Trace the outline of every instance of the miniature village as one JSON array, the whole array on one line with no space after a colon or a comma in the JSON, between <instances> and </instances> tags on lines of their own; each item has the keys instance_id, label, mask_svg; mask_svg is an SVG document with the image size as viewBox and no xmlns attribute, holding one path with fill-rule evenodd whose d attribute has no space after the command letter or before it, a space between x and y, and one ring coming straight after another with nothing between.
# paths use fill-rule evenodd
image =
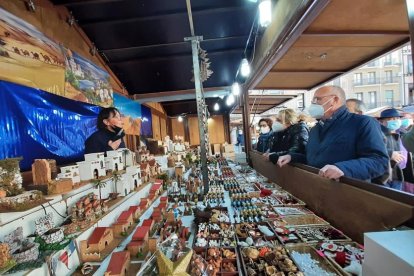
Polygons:
<instances>
[{"instance_id":1,"label":"miniature village","mask_svg":"<svg viewBox=\"0 0 414 276\"><path fill-rule=\"evenodd\" d=\"M361 275L361 267L364 257L363 248L327 222L306 208L306 203L297 198L252 170L233 162L232 153L225 145L212 149L213 154L208 159L208 177L209 190L205 193L199 161L199 149L190 147L180 139L170 140L167 136L162 144L164 155L154 156L144 147L135 153L125 149L111 152L85 155L85 160L72 165L57 167L54 160L35 159L32 166L33 183L23 188L17 159L1 161L1 175L0 202L3 214L13 214L10 218L0 217L0 273L14 275L31 272L40 275L243 275ZM18 197L28 193L32 196Z\"/></svg>"}]
</instances>

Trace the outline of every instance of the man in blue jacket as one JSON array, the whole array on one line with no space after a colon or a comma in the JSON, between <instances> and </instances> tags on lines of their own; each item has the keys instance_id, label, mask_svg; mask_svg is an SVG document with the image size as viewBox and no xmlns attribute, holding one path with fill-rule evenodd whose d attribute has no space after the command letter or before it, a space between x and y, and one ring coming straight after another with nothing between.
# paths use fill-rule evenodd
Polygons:
<instances>
[{"instance_id":1,"label":"man in blue jacket","mask_svg":"<svg viewBox=\"0 0 414 276\"><path fill-rule=\"evenodd\" d=\"M297 162L306 163L311 166L320 168L319 175L326 178L333 179L338 179L343 176L369 181L374 178L380 177L388 171L389 158L385 146L379 123L374 119L367 116L349 113L345 105L345 93L342 88L335 86L325 86L316 91L311 105L308 112L316 119L320 119L317 125L311 129L305 155L301 154L294 154L281 156L278 161L278 165L282 166L290 162Z\"/></svg>"}]
</instances>

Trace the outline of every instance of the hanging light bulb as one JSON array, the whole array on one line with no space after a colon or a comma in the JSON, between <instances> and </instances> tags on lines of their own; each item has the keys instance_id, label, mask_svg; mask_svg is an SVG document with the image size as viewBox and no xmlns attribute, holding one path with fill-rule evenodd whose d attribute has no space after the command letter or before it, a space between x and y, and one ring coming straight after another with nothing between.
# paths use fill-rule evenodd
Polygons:
<instances>
[{"instance_id":1,"label":"hanging light bulb","mask_svg":"<svg viewBox=\"0 0 414 276\"><path fill-rule=\"evenodd\" d=\"M241 63L241 67L240 72L243 77L248 77L250 74L250 66L246 58L244 58Z\"/></svg>"},{"instance_id":2,"label":"hanging light bulb","mask_svg":"<svg viewBox=\"0 0 414 276\"><path fill-rule=\"evenodd\" d=\"M182 122L183 121L183 117L182 116L178 116L177 120L179 121L177 122Z\"/></svg>"},{"instance_id":3,"label":"hanging light bulb","mask_svg":"<svg viewBox=\"0 0 414 276\"><path fill-rule=\"evenodd\" d=\"M271 4L271 0L261 0L261 2L259 4L259 24L263 27L267 27L271 22L272 16L272 12L271 8L272 8Z\"/></svg>"},{"instance_id":4,"label":"hanging light bulb","mask_svg":"<svg viewBox=\"0 0 414 276\"><path fill-rule=\"evenodd\" d=\"M230 106L234 103L235 99L234 95L233 94L229 94L226 100L226 104L229 106Z\"/></svg>"},{"instance_id":5,"label":"hanging light bulb","mask_svg":"<svg viewBox=\"0 0 414 276\"><path fill-rule=\"evenodd\" d=\"M215 111L219 111L220 107L218 103L215 103L214 108Z\"/></svg>"},{"instance_id":6,"label":"hanging light bulb","mask_svg":"<svg viewBox=\"0 0 414 276\"><path fill-rule=\"evenodd\" d=\"M234 82L232 86L231 91L234 96L236 96L240 94L240 85L236 82Z\"/></svg>"}]
</instances>

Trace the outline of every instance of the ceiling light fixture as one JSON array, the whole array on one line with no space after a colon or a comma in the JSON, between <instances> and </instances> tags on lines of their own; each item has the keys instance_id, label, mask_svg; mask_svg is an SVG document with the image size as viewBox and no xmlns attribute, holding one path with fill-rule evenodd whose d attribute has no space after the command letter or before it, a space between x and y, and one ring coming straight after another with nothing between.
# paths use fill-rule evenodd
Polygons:
<instances>
[{"instance_id":1,"label":"ceiling light fixture","mask_svg":"<svg viewBox=\"0 0 414 276\"><path fill-rule=\"evenodd\" d=\"M226 104L229 106L230 106L235 102L235 98L233 94L230 93L227 98L226 100Z\"/></svg>"},{"instance_id":2,"label":"ceiling light fixture","mask_svg":"<svg viewBox=\"0 0 414 276\"><path fill-rule=\"evenodd\" d=\"M220 107L218 103L215 103L214 108L215 111L219 111Z\"/></svg>"},{"instance_id":3,"label":"ceiling light fixture","mask_svg":"<svg viewBox=\"0 0 414 276\"><path fill-rule=\"evenodd\" d=\"M270 25L272 18L272 9L271 0L261 0L261 2L259 4L259 23L261 27L266 27L269 25Z\"/></svg>"},{"instance_id":4,"label":"ceiling light fixture","mask_svg":"<svg viewBox=\"0 0 414 276\"><path fill-rule=\"evenodd\" d=\"M240 84L239 86L238 82L234 82L232 86L231 91L234 96L238 96L240 93Z\"/></svg>"},{"instance_id":5,"label":"ceiling light fixture","mask_svg":"<svg viewBox=\"0 0 414 276\"><path fill-rule=\"evenodd\" d=\"M251 71L249 63L246 58L244 58L241 63L241 65L240 72L243 77L248 77L250 75L250 71Z\"/></svg>"}]
</instances>

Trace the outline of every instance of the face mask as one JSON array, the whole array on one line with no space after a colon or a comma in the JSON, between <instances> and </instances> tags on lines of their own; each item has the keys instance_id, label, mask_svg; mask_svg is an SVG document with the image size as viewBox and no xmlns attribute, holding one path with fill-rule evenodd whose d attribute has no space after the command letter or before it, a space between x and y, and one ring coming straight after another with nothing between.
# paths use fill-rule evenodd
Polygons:
<instances>
[{"instance_id":1,"label":"face mask","mask_svg":"<svg viewBox=\"0 0 414 276\"><path fill-rule=\"evenodd\" d=\"M284 130L285 128L285 126L279 122L275 122L272 124L272 128L273 132L279 132Z\"/></svg>"},{"instance_id":2,"label":"face mask","mask_svg":"<svg viewBox=\"0 0 414 276\"><path fill-rule=\"evenodd\" d=\"M121 138L125 136L124 130L121 128L116 126L112 126L112 128L114 131L115 132L114 139L116 139L116 140Z\"/></svg>"},{"instance_id":3,"label":"face mask","mask_svg":"<svg viewBox=\"0 0 414 276\"><path fill-rule=\"evenodd\" d=\"M262 127L261 126L260 131L262 134L266 134L270 132L270 128L268 127Z\"/></svg>"},{"instance_id":4,"label":"face mask","mask_svg":"<svg viewBox=\"0 0 414 276\"><path fill-rule=\"evenodd\" d=\"M393 120L387 121L387 128L392 131L397 130L401 127L401 120L397 119L399 120Z\"/></svg>"},{"instance_id":5,"label":"face mask","mask_svg":"<svg viewBox=\"0 0 414 276\"><path fill-rule=\"evenodd\" d=\"M238 134L240 134L240 135L244 133L241 131L239 131Z\"/></svg>"},{"instance_id":6,"label":"face mask","mask_svg":"<svg viewBox=\"0 0 414 276\"><path fill-rule=\"evenodd\" d=\"M402 119L401 122L401 127L403 128L407 128L413 124L413 119L404 118L406 119Z\"/></svg>"},{"instance_id":7,"label":"face mask","mask_svg":"<svg viewBox=\"0 0 414 276\"><path fill-rule=\"evenodd\" d=\"M307 110L307 111L313 118L317 119L321 119L325 113L331 109L332 107L329 108L325 111L323 107L325 105L330 102L333 98L322 104L324 105L316 104L312 103Z\"/></svg>"}]
</instances>

